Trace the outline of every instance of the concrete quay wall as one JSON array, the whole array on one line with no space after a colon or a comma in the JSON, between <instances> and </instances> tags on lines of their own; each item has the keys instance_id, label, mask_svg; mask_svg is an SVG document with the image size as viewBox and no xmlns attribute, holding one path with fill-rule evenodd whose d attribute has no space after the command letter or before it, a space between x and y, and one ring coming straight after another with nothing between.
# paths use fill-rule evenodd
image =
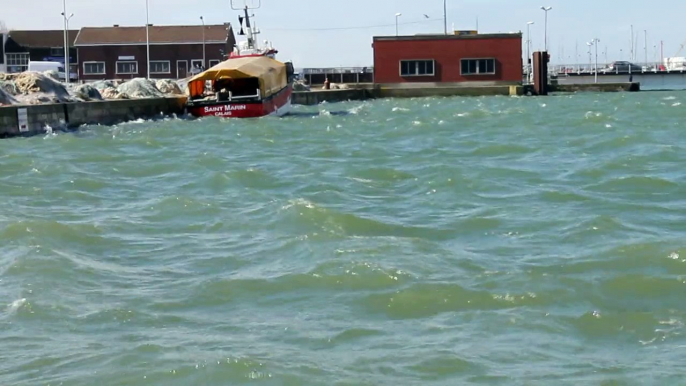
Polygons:
<instances>
[{"instance_id":1,"label":"concrete quay wall","mask_svg":"<svg viewBox=\"0 0 686 386\"><path fill-rule=\"evenodd\" d=\"M65 129L74 128L87 124L113 124L138 119L151 119L175 114L180 115L185 112L186 97L163 98L88 102L77 103L55 104L0 107L0 137L44 134L49 126L54 129ZM25 128L20 128L20 114L24 108L26 112L27 124Z\"/></svg>"},{"instance_id":2,"label":"concrete quay wall","mask_svg":"<svg viewBox=\"0 0 686 386\"><path fill-rule=\"evenodd\" d=\"M551 85L549 92L637 92L641 90L641 84L636 82L628 82L624 83L592 83L588 84L584 83L578 84L563 84Z\"/></svg>"},{"instance_id":3,"label":"concrete quay wall","mask_svg":"<svg viewBox=\"0 0 686 386\"><path fill-rule=\"evenodd\" d=\"M429 97L469 96L524 95L524 88L520 85L478 85L470 86L460 85L439 87L432 85L401 87L389 85L369 85L369 87L363 87L340 90L318 90L299 92L294 92L292 103L302 105L315 105L325 102L331 103L356 100L365 100L379 98L406 98Z\"/></svg>"}]
</instances>

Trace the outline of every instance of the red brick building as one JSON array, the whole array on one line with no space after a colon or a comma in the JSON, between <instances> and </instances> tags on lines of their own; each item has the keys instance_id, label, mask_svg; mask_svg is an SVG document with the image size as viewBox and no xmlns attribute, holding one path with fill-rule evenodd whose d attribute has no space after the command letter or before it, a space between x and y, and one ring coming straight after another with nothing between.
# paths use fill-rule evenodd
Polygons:
<instances>
[{"instance_id":1,"label":"red brick building","mask_svg":"<svg viewBox=\"0 0 686 386\"><path fill-rule=\"evenodd\" d=\"M429 83L492 82L498 84L516 84L522 82L522 33L517 33L503 34L443 35L430 35L379 37L373 39L375 83L384 84L407 83Z\"/></svg>"},{"instance_id":2,"label":"red brick building","mask_svg":"<svg viewBox=\"0 0 686 386\"><path fill-rule=\"evenodd\" d=\"M150 44L150 78L169 78L180 79L188 77L195 66L210 67L224 60L225 56L231 53L236 42L231 25L227 23L223 25L191 26L149 26ZM148 73L147 64L146 27L126 27L114 26L102 28L83 28L76 37L75 46L78 50L78 59L80 80L87 81L110 79L127 79L139 77L146 77ZM203 45L205 50L205 60L203 63Z\"/></svg>"}]
</instances>

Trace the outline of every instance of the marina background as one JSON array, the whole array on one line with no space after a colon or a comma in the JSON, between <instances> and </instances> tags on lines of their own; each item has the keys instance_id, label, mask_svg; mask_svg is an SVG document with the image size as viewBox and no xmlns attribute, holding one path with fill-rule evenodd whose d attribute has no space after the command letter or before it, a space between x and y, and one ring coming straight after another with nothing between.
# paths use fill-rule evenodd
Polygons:
<instances>
[{"instance_id":1,"label":"marina background","mask_svg":"<svg viewBox=\"0 0 686 386\"><path fill-rule=\"evenodd\" d=\"M624 0L621 4L586 0L574 2L553 0L543 3L532 0L512 1L502 0L476 1L452 1L448 0L448 26L460 30L475 29L478 18L479 30L488 33L525 32L529 21L535 22L531 29L533 50L544 49L544 16L539 6L548 5L554 8L549 14L548 40L553 64L588 64L586 43L597 37L601 40L602 52L607 47L607 61L630 60L631 46L631 26L634 25L634 59L643 62L644 30L648 30L648 54L650 62L658 62L660 42L664 41L664 57L674 56L686 39L686 32L681 27L681 15L686 14L686 4L679 2L670 3L668 7L657 7L651 3L635 0ZM319 2L304 0L279 1L263 0L263 6L256 20L265 37L280 47L284 59L293 61L297 67L369 67L373 61L369 47L371 36L395 35L395 13L403 13L399 21L401 34L443 33L443 4L441 0L422 2L403 0L373 2L354 0L345 2L331 1L324 6ZM199 17L203 15L207 24L221 24L228 21L235 22L236 15L230 8L227 0L206 0L200 9L196 3L178 0L150 1L150 22L157 25L200 25ZM68 12L76 14L70 21L70 27L125 25L138 26L145 25L145 0L123 0L115 4L99 2L70 2ZM27 17L25 5L11 2L3 7L2 19L11 29L62 29L62 2L43 0L31 0L32 6L42 10L42 18Z\"/></svg>"}]
</instances>

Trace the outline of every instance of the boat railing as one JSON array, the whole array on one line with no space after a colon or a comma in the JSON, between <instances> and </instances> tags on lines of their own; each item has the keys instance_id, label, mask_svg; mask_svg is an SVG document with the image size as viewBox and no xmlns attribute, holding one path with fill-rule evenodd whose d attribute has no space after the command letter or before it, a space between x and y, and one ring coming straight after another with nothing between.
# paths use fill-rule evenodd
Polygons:
<instances>
[{"instance_id":1,"label":"boat railing","mask_svg":"<svg viewBox=\"0 0 686 386\"><path fill-rule=\"evenodd\" d=\"M233 92L231 91L228 92L228 99L225 100L231 102L233 101L251 99L261 99L261 90L259 89L258 88L256 94L252 95L242 95L234 96ZM217 93L216 96L217 101L222 101L220 93Z\"/></svg>"}]
</instances>

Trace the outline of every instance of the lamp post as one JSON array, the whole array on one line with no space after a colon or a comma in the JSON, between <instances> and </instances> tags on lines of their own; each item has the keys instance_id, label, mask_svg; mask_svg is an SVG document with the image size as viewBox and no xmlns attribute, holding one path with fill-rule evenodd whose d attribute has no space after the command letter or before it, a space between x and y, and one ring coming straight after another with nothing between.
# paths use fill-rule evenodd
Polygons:
<instances>
[{"instance_id":1,"label":"lamp post","mask_svg":"<svg viewBox=\"0 0 686 386\"><path fill-rule=\"evenodd\" d=\"M65 64L64 62L65 70L65 82L67 86L69 86L70 80L70 58L69 53L68 30L68 25L69 21L74 15L73 13L67 16L66 5L66 0L63 0L63 11L61 14L64 20L64 56Z\"/></svg>"},{"instance_id":2,"label":"lamp post","mask_svg":"<svg viewBox=\"0 0 686 386\"><path fill-rule=\"evenodd\" d=\"M202 66L204 70L206 67L206 45L205 30L205 26L204 17L200 15L200 19L202 23L202 27L203 47L203 64Z\"/></svg>"},{"instance_id":3,"label":"lamp post","mask_svg":"<svg viewBox=\"0 0 686 386\"><path fill-rule=\"evenodd\" d=\"M595 77L595 83L598 83L598 47L600 40L596 38L595 38L590 42L588 43L589 47L589 54L591 54L591 47L595 45L595 71L594 69Z\"/></svg>"},{"instance_id":4,"label":"lamp post","mask_svg":"<svg viewBox=\"0 0 686 386\"><path fill-rule=\"evenodd\" d=\"M444 0L444 31L445 35L448 35L447 22L447 0ZM477 28L478 30L478 27Z\"/></svg>"},{"instance_id":5,"label":"lamp post","mask_svg":"<svg viewBox=\"0 0 686 386\"><path fill-rule=\"evenodd\" d=\"M547 28L548 22L548 12L554 9L550 6L546 7L547 6L542 6L541 8L545 13L545 29L544 34L545 40L544 45L546 53L548 50Z\"/></svg>"},{"instance_id":6,"label":"lamp post","mask_svg":"<svg viewBox=\"0 0 686 386\"><path fill-rule=\"evenodd\" d=\"M146 40L147 62L147 78L150 79L150 47L149 28L150 24L149 23L149 5L148 0L145 0L146 4Z\"/></svg>"},{"instance_id":7,"label":"lamp post","mask_svg":"<svg viewBox=\"0 0 686 386\"><path fill-rule=\"evenodd\" d=\"M397 13L395 14L396 28L396 36L400 35L399 34L398 23L399 16L400 18L402 15L402 13Z\"/></svg>"},{"instance_id":8,"label":"lamp post","mask_svg":"<svg viewBox=\"0 0 686 386\"><path fill-rule=\"evenodd\" d=\"M527 74L527 82L529 82L531 78L531 43L530 26L536 24L532 21L531 21L527 23Z\"/></svg>"}]
</instances>

